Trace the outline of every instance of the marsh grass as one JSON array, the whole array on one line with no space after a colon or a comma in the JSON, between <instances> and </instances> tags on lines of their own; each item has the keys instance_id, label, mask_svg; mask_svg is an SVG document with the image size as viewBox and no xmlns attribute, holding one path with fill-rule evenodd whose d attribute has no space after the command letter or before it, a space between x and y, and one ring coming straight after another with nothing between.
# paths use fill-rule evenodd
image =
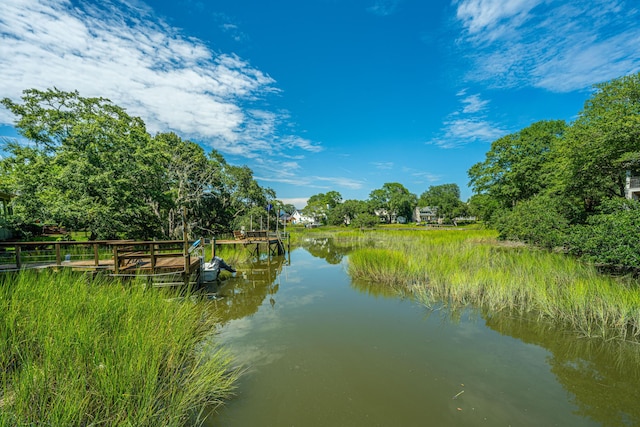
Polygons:
<instances>
[{"instance_id":1,"label":"marsh grass","mask_svg":"<svg viewBox=\"0 0 640 427\"><path fill-rule=\"evenodd\" d=\"M0 292L0 426L42 425L85 425L182 426L188 421L196 424L202 420L202 409L219 403L232 392L237 372L231 369L229 357L218 348L202 345L210 339L215 320L206 305L187 298L177 302L162 290L145 288L142 282L121 283L98 278L90 280L86 277L69 272L42 271L3 277Z\"/></svg>"},{"instance_id":2,"label":"marsh grass","mask_svg":"<svg viewBox=\"0 0 640 427\"><path fill-rule=\"evenodd\" d=\"M640 291L636 281L601 274L593 267L565 255L514 245L504 245L497 241L495 231L477 229L462 231L453 229L422 231L375 231L360 235L360 239L369 242L372 248L362 247L350 253L348 270L351 277L373 281L383 285L397 286L403 284L411 289L423 304L432 306L443 302L450 306L472 304L495 311L506 310L532 314L564 323L585 336L609 339L640 339ZM354 235L335 232L336 243L344 237L353 244Z\"/></svg>"}]
</instances>

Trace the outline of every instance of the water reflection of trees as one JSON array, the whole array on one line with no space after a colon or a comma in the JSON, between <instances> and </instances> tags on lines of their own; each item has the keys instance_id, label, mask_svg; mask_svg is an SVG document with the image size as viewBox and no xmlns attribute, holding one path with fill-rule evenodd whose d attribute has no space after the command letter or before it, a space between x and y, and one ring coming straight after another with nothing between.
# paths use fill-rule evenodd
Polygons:
<instances>
[{"instance_id":1,"label":"water reflection of trees","mask_svg":"<svg viewBox=\"0 0 640 427\"><path fill-rule=\"evenodd\" d=\"M484 314L487 326L498 332L547 349L552 355L548 361L552 371L565 389L572 394L581 415L588 417L604 426L621 426L640 425L640 406L637 401L638 392L637 388L640 383L640 348L637 344L618 341L606 341L595 339L582 339L552 324L531 319L519 315L513 316L502 313Z\"/></svg>"},{"instance_id":2,"label":"water reflection of trees","mask_svg":"<svg viewBox=\"0 0 640 427\"><path fill-rule=\"evenodd\" d=\"M308 251L314 257L325 259L330 264L338 264L342 261L343 257L349 253L353 248L349 245L338 245L335 243L333 238L327 237L307 237L298 242L298 246L302 247Z\"/></svg>"},{"instance_id":3,"label":"water reflection of trees","mask_svg":"<svg viewBox=\"0 0 640 427\"><path fill-rule=\"evenodd\" d=\"M279 289L279 284L275 283L286 261L284 256L278 256L254 262L245 266L239 266L235 277L224 279L210 285L203 291L210 298L223 325L233 319L239 319L256 313L266 298L274 306L276 302L275 296Z\"/></svg>"}]
</instances>

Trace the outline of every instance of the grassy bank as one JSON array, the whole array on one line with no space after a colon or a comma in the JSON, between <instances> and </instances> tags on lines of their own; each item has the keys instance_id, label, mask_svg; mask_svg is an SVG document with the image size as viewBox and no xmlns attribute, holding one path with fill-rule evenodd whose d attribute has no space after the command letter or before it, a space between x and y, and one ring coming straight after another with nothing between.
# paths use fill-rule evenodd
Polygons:
<instances>
[{"instance_id":1,"label":"grassy bank","mask_svg":"<svg viewBox=\"0 0 640 427\"><path fill-rule=\"evenodd\" d=\"M382 285L410 287L421 302L427 305L442 303L453 305L473 304L493 310L512 310L532 313L541 317L563 322L586 336L640 340L640 291L637 282L627 278L616 278L599 274L596 269L569 256L518 246L509 246L497 241L495 232L488 230L451 230L370 231L365 233L334 233L338 242L342 239L352 245L358 239L361 246L349 255L349 272L352 277L374 281Z\"/></svg>"},{"instance_id":2,"label":"grassy bank","mask_svg":"<svg viewBox=\"0 0 640 427\"><path fill-rule=\"evenodd\" d=\"M197 423L199 410L223 400L232 391L236 373L230 370L229 359L223 352L208 343L215 319L203 303L173 301L157 289L145 289L139 282L124 284L60 272L34 272L2 277L0 290L0 426L49 425L53 426L108 425L153 426L183 426L186 422Z\"/></svg>"}]
</instances>

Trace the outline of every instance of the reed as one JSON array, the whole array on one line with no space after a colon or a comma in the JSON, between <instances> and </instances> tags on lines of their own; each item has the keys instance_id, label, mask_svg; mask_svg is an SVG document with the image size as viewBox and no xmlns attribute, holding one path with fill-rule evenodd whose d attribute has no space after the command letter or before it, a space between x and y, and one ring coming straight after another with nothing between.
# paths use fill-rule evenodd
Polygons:
<instances>
[{"instance_id":1,"label":"reed","mask_svg":"<svg viewBox=\"0 0 640 427\"><path fill-rule=\"evenodd\" d=\"M383 285L397 286L403 284L411 288L418 300L427 305L445 303L454 306L473 304L496 311L508 309L562 322L577 330L585 336L609 339L640 339L640 291L636 281L626 278L618 278L600 274L592 267L566 255L515 245L506 245L497 241L495 232L488 230L440 230L424 231L406 230L384 231L379 230L361 235L359 239L376 249L360 248L350 253L348 271L354 278L370 280ZM344 237L353 244L354 235L334 232L336 243Z\"/></svg>"},{"instance_id":2,"label":"reed","mask_svg":"<svg viewBox=\"0 0 640 427\"><path fill-rule=\"evenodd\" d=\"M203 408L217 405L232 392L237 373L230 368L230 359L223 351L209 344L215 320L205 303L194 303L191 298L177 301L158 289L145 289L141 282L119 283L98 278L92 279L69 272L29 272L4 277L0 290L0 425L92 425L183 426L187 421L197 424L203 421Z\"/></svg>"}]
</instances>

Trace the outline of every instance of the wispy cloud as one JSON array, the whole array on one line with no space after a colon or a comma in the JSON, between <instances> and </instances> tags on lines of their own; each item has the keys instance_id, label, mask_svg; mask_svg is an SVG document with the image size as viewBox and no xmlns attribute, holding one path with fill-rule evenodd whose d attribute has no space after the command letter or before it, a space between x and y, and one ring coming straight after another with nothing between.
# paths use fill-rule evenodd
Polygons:
<instances>
[{"instance_id":1,"label":"wispy cloud","mask_svg":"<svg viewBox=\"0 0 640 427\"><path fill-rule=\"evenodd\" d=\"M460 99L462 106L461 110L452 112L444 122L440 134L427 143L444 148L454 148L475 142L490 142L505 134L501 128L486 118L486 114L479 114L488 108L489 101L481 98L480 94L467 95L467 90L463 89L456 94Z\"/></svg>"},{"instance_id":2,"label":"wispy cloud","mask_svg":"<svg viewBox=\"0 0 640 427\"><path fill-rule=\"evenodd\" d=\"M367 11L376 15L381 16L387 16L392 14L396 11L398 6L402 0L376 0L374 4L367 8Z\"/></svg>"},{"instance_id":3,"label":"wispy cloud","mask_svg":"<svg viewBox=\"0 0 640 427\"><path fill-rule=\"evenodd\" d=\"M596 83L640 71L640 56L636 47L640 44L640 11L633 0L624 0L568 2L561 0L515 0L507 2L500 0L461 0L454 2L457 18L463 29L463 34L458 42L474 63L474 68L468 75L469 79L488 82L497 87L533 86L557 92L564 92L585 89Z\"/></svg>"},{"instance_id":4,"label":"wispy cloud","mask_svg":"<svg viewBox=\"0 0 640 427\"><path fill-rule=\"evenodd\" d=\"M394 165L394 163L392 162L372 162L371 164L377 169L384 170L388 170L393 169Z\"/></svg>"},{"instance_id":5,"label":"wispy cloud","mask_svg":"<svg viewBox=\"0 0 640 427\"><path fill-rule=\"evenodd\" d=\"M103 96L126 108L129 113L143 118L151 132L172 131L227 153L252 158L259 155L278 154L294 151L317 152L322 148L311 141L282 131L287 125L287 115L262 108L260 103L279 91L271 77L234 54L217 53L201 41L183 34L156 17L150 9L141 3L130 4L125 1L72 3L68 0L4 0L0 5L0 74L0 94L18 100L23 89L56 87L62 90L78 90L82 96ZM11 124L14 118L4 108L0 112L0 124Z\"/></svg>"},{"instance_id":6,"label":"wispy cloud","mask_svg":"<svg viewBox=\"0 0 640 427\"><path fill-rule=\"evenodd\" d=\"M293 174L281 174L277 176L256 176L261 181L282 183L300 187L311 188L335 190L345 189L352 190L357 190L362 188L365 181L342 177L301 176Z\"/></svg>"}]
</instances>

